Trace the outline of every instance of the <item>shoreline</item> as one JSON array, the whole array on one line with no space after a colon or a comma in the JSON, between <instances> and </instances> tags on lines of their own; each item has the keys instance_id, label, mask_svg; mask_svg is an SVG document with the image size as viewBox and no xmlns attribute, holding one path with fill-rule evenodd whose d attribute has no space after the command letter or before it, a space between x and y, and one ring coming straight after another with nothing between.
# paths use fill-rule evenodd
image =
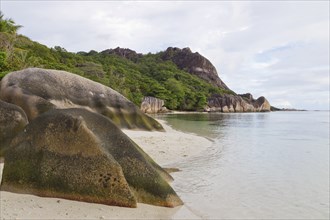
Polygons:
<instances>
[{"instance_id":1,"label":"shoreline","mask_svg":"<svg viewBox=\"0 0 330 220\"><path fill-rule=\"evenodd\" d=\"M174 129L166 123L166 121L159 119L155 119L162 125L166 132L161 132L155 131L151 132L147 131L143 131L127 130L128 129L121 130L137 144L152 158L162 167L166 167L166 165L178 162L180 161L200 154L210 146L214 142L209 138L200 136L196 134L179 131Z\"/></svg>"},{"instance_id":2,"label":"shoreline","mask_svg":"<svg viewBox=\"0 0 330 220\"><path fill-rule=\"evenodd\" d=\"M196 215L185 205L173 208L168 208L155 206L139 203L137 208L128 208L91 203L81 202L57 198L40 197L28 194L20 194L3 191L0 191L0 219L80 219L201 219ZM158 120L164 128L166 132L159 132L124 130L123 131L163 168L174 168L166 166L198 155L211 146L213 142L205 138L196 135L175 130L162 120ZM2 171L4 163L0 161L0 181L2 176ZM183 170L178 172L185 172Z\"/></svg>"}]
</instances>

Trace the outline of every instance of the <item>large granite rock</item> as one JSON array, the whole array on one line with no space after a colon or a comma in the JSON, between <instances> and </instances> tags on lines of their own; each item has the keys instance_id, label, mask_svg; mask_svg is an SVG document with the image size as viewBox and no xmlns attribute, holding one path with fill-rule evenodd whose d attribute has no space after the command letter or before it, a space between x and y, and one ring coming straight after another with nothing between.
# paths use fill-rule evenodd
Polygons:
<instances>
[{"instance_id":1,"label":"large granite rock","mask_svg":"<svg viewBox=\"0 0 330 220\"><path fill-rule=\"evenodd\" d=\"M268 101L263 97L259 97L256 101L251 94L247 93L248 94L236 95L226 94L222 95L216 94L209 98L208 101L208 105L206 109L206 111L215 112L267 112L271 110L271 107Z\"/></svg>"},{"instance_id":2,"label":"large granite rock","mask_svg":"<svg viewBox=\"0 0 330 220\"><path fill-rule=\"evenodd\" d=\"M4 102L0 100L0 158L4 153L9 144L13 137L19 133L28 124L28 120L26 115L24 111L19 107L15 105Z\"/></svg>"},{"instance_id":3,"label":"large granite rock","mask_svg":"<svg viewBox=\"0 0 330 220\"><path fill-rule=\"evenodd\" d=\"M216 87L222 88L228 90L230 89L227 86L219 77L215 67L213 65L208 59L201 55L197 52L193 53L189 48L184 48L182 49L174 47L169 47L162 55L162 60L170 60L176 64L179 68L197 76L202 79Z\"/></svg>"},{"instance_id":4,"label":"large granite rock","mask_svg":"<svg viewBox=\"0 0 330 220\"><path fill-rule=\"evenodd\" d=\"M68 72L55 70L49 70L37 68L30 68L10 73L5 76L1 81L0 98L5 101L19 106L25 111L30 121L39 115L51 109L60 108L71 108L75 107L84 108L101 114L111 119L114 123L123 128L153 130L163 130L162 126L155 120L141 112L139 108L123 96L114 90L101 84Z\"/></svg>"},{"instance_id":5,"label":"large granite rock","mask_svg":"<svg viewBox=\"0 0 330 220\"><path fill-rule=\"evenodd\" d=\"M139 147L132 141L115 125L107 118L99 114L83 109L57 109L48 111L35 119L19 134L13 139L5 157L5 162L0 190L15 192L29 193L41 196L58 197L82 201L130 207L136 207L136 202L139 202L162 206L173 207L183 203L167 182L172 177L159 166Z\"/></svg>"},{"instance_id":6,"label":"large granite rock","mask_svg":"<svg viewBox=\"0 0 330 220\"><path fill-rule=\"evenodd\" d=\"M140 108L142 112L151 114L158 113L163 113L168 112L168 110L164 105L164 100L153 97L147 96L148 97L144 97Z\"/></svg>"}]
</instances>

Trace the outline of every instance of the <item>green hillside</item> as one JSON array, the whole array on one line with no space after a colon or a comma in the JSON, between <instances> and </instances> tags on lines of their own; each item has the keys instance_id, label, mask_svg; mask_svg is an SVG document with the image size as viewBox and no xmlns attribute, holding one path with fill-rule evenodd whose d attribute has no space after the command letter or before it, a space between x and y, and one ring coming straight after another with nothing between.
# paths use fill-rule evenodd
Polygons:
<instances>
[{"instance_id":1,"label":"green hillside","mask_svg":"<svg viewBox=\"0 0 330 220\"><path fill-rule=\"evenodd\" d=\"M206 105L207 99L211 94L216 94L231 93L231 91L221 89L213 86L197 77L177 68L177 66L171 61L165 61L160 58L163 53L141 55L132 59L128 59L118 55L95 51L72 53L59 46L51 48L31 40L27 37L22 35L18 35L17 30L21 27L10 19L5 19L1 13L0 18L0 79L10 72L30 67L37 67L51 69L63 70L77 74L101 83L118 91L139 106L144 96L153 96L165 100L166 107L173 110L198 110L202 108Z\"/></svg>"}]
</instances>

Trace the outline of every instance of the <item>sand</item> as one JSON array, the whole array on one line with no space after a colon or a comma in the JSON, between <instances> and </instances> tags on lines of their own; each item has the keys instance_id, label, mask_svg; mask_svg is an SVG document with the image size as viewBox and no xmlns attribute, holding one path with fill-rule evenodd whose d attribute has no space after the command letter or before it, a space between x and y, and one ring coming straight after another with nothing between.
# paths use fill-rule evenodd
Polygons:
<instances>
[{"instance_id":1,"label":"sand","mask_svg":"<svg viewBox=\"0 0 330 220\"><path fill-rule=\"evenodd\" d=\"M201 219L191 211L185 205L174 208L167 208L148 205L139 203L137 208L127 208L67 200L58 198L48 198L25 194L19 194L2 191L0 191L0 219L93 219ZM191 134L184 133L174 130L163 121L160 121L166 132L152 132L123 130L134 141L161 166L168 168L170 164L187 159L200 154L213 143L208 139ZM0 181L2 175L3 163L0 162Z\"/></svg>"},{"instance_id":2,"label":"sand","mask_svg":"<svg viewBox=\"0 0 330 220\"><path fill-rule=\"evenodd\" d=\"M193 134L189 134L177 131L172 128L165 123L165 121L157 120L161 123L164 128L166 132L149 132L126 130L122 130L134 141L150 156L160 165L163 167L167 167L167 164L175 163L176 162L181 161L189 157L195 156L200 154L209 147L212 143L211 141L203 137L197 136Z\"/></svg>"}]
</instances>

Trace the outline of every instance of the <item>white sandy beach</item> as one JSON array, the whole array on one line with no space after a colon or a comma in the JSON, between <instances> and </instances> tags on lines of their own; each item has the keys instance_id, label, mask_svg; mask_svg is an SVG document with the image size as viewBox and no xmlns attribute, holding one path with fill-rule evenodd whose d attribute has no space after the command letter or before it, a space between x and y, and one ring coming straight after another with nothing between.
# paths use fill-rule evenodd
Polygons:
<instances>
[{"instance_id":1,"label":"white sandy beach","mask_svg":"<svg viewBox=\"0 0 330 220\"><path fill-rule=\"evenodd\" d=\"M47 198L24 194L19 194L2 191L0 191L0 219L92 219L200 219L185 206L173 208L165 208L138 203L138 208L126 208L74 201L56 198ZM205 138L190 134L180 132L173 129L164 123L164 121L160 121L167 132L152 132L123 130L129 136L155 160L160 165L166 168L168 164L187 159L193 156L200 154L213 143ZM3 163L0 163L0 180L2 175Z\"/></svg>"}]
</instances>

